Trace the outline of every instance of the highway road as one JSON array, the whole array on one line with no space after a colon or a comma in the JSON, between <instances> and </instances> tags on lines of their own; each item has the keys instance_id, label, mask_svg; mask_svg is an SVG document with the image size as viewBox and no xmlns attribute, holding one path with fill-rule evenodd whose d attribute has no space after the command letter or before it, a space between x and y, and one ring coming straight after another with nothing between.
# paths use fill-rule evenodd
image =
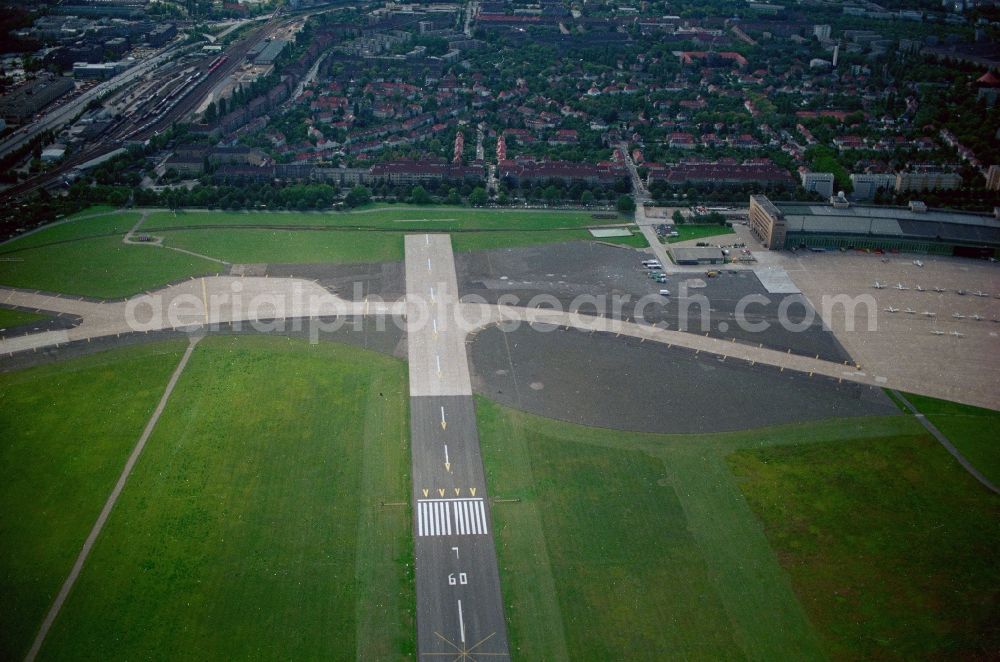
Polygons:
<instances>
[{"instance_id":1,"label":"highway road","mask_svg":"<svg viewBox=\"0 0 1000 662\"><path fill-rule=\"evenodd\" d=\"M456 324L458 289L450 238L446 235L409 235L405 239L407 331L411 404L411 434L418 645L418 657L454 659L507 658L509 654L489 504L480 449L465 346L465 331Z\"/></svg>"}]
</instances>

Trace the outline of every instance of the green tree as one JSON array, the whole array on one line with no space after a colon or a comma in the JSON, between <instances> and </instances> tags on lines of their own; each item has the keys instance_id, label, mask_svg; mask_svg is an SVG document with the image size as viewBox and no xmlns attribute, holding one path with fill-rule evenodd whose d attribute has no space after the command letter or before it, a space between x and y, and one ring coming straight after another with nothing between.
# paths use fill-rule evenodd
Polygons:
<instances>
[{"instance_id":1,"label":"green tree","mask_svg":"<svg viewBox=\"0 0 1000 662\"><path fill-rule=\"evenodd\" d=\"M430 194L420 185L412 187L410 194L410 198L412 203L421 205L428 204L432 201Z\"/></svg>"},{"instance_id":2,"label":"green tree","mask_svg":"<svg viewBox=\"0 0 1000 662\"><path fill-rule=\"evenodd\" d=\"M356 207L364 204L370 201L371 197L371 191L366 187L358 185L351 189L345 198L345 204L350 207Z\"/></svg>"},{"instance_id":3,"label":"green tree","mask_svg":"<svg viewBox=\"0 0 1000 662\"><path fill-rule=\"evenodd\" d=\"M594 196L592 192L588 190L584 190L580 196L580 201L584 206L588 206L594 203Z\"/></svg>"},{"instance_id":4,"label":"green tree","mask_svg":"<svg viewBox=\"0 0 1000 662\"><path fill-rule=\"evenodd\" d=\"M682 213L679 209L676 209L672 215L672 219L676 225L684 224L685 219Z\"/></svg>"},{"instance_id":5,"label":"green tree","mask_svg":"<svg viewBox=\"0 0 1000 662\"><path fill-rule=\"evenodd\" d=\"M617 199L616 207L619 212L624 213L633 212L636 207L634 200L630 195L624 194Z\"/></svg>"},{"instance_id":6,"label":"green tree","mask_svg":"<svg viewBox=\"0 0 1000 662\"><path fill-rule=\"evenodd\" d=\"M469 202L471 206L478 207L484 206L488 201L488 195L483 187L476 187L469 196Z\"/></svg>"}]
</instances>

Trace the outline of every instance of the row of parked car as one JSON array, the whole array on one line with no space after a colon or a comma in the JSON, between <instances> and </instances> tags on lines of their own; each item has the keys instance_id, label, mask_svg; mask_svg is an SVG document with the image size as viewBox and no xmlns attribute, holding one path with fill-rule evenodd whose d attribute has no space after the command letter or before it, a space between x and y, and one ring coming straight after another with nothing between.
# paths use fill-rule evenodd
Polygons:
<instances>
[{"instance_id":1,"label":"row of parked car","mask_svg":"<svg viewBox=\"0 0 1000 662\"><path fill-rule=\"evenodd\" d=\"M663 284L667 283L669 279L663 271L663 266L659 261L654 259L655 260L644 260L642 263L643 267L647 269L649 277L659 284ZM660 289L659 294L666 297L670 297L670 291L667 289Z\"/></svg>"}]
</instances>

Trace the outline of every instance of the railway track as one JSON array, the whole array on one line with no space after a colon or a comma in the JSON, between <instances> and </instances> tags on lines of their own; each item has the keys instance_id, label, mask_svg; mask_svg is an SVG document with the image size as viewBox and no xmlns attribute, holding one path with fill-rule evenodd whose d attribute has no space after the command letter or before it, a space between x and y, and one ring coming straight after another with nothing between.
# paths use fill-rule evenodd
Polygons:
<instances>
[{"instance_id":1,"label":"railway track","mask_svg":"<svg viewBox=\"0 0 1000 662\"><path fill-rule=\"evenodd\" d=\"M195 68L196 80L187 80L188 89L172 98L151 121L138 125L139 120L129 120L114 129L98 143L67 158L53 170L0 191L0 205L6 206L26 195L47 187L62 179L75 168L123 146L125 142L134 140L145 141L180 121L200 105L206 95L222 81L234 73L243 61L251 47L290 18L277 16L256 28L225 52L225 59L217 58L210 62L205 62Z\"/></svg>"}]
</instances>

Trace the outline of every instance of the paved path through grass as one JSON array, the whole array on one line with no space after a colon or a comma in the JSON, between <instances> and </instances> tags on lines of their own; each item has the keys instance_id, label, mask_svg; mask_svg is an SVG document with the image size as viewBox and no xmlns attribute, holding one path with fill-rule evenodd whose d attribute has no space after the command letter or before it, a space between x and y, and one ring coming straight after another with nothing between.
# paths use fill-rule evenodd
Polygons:
<instances>
[{"instance_id":1,"label":"paved path through grass","mask_svg":"<svg viewBox=\"0 0 1000 662\"><path fill-rule=\"evenodd\" d=\"M117 482L89 534L69 574L45 618L26 658L26 662L32 662L36 657L51 627L72 589L94 545L124 488L126 483L171 395L201 336L192 336L186 350L172 375L160 400L128 459Z\"/></svg>"},{"instance_id":2,"label":"paved path through grass","mask_svg":"<svg viewBox=\"0 0 1000 662\"><path fill-rule=\"evenodd\" d=\"M931 421L923 414L903 395L898 391L892 390L893 395L897 398L909 409L928 432L960 463L962 467L980 483L994 493L1000 494L1000 489L970 463L965 457Z\"/></svg>"},{"instance_id":3,"label":"paved path through grass","mask_svg":"<svg viewBox=\"0 0 1000 662\"><path fill-rule=\"evenodd\" d=\"M138 240L133 237L138 232L148 216L150 211L144 211L141 215L139 219L130 231L125 234L122 240L124 244L148 247L151 248L166 248L181 253L227 266L231 264L230 262L182 248L164 245L162 236L144 235L145 240Z\"/></svg>"}]
</instances>

